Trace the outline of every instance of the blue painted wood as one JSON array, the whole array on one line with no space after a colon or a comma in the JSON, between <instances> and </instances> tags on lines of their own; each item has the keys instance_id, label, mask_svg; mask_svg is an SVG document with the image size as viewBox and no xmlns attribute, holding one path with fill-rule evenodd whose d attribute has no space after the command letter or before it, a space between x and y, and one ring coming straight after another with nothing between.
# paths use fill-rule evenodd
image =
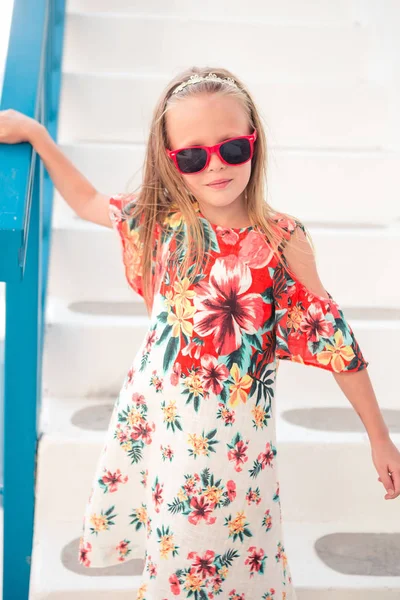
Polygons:
<instances>
[{"instance_id":1,"label":"blue painted wood","mask_svg":"<svg viewBox=\"0 0 400 600\"><path fill-rule=\"evenodd\" d=\"M42 162L28 143L0 146L0 281L6 281L6 326L4 384L4 490L3 600L28 600L34 518L37 445L41 435L38 426L41 403L41 389L44 324L51 231L52 203L54 188ZM0 109L13 108L43 123L56 140L65 16L65 0L14 0L14 8L1 104Z\"/></svg>"},{"instance_id":2,"label":"blue painted wood","mask_svg":"<svg viewBox=\"0 0 400 600\"><path fill-rule=\"evenodd\" d=\"M37 406L40 394L40 366L38 361L41 325L41 302L40 295L42 270L39 255L41 197L40 190L40 163L36 161L34 186L26 264L23 280L18 283L7 283L6 291L5 394L4 427L4 516L3 599L8 600L28 598L34 516L34 497L37 430Z\"/></svg>"}]
</instances>

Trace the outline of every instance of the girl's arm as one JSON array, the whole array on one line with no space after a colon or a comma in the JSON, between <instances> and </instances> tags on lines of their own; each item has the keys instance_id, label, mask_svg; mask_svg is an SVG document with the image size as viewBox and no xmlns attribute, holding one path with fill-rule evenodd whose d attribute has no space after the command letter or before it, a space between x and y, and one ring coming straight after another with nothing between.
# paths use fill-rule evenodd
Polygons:
<instances>
[{"instance_id":1,"label":"girl's arm","mask_svg":"<svg viewBox=\"0 0 400 600\"><path fill-rule=\"evenodd\" d=\"M29 141L40 156L55 186L63 198L80 218L108 227L112 227L109 215L109 197L98 192L93 186L73 164L59 148L44 126L38 123L31 129Z\"/></svg>"},{"instance_id":2,"label":"girl's arm","mask_svg":"<svg viewBox=\"0 0 400 600\"><path fill-rule=\"evenodd\" d=\"M24 142L29 142L40 156L56 188L67 203L80 218L111 228L112 224L109 215L109 197L98 192L93 186L71 162L59 148L50 135L45 127L37 121L13 109L8 109L0 112L0 143L13 144Z\"/></svg>"},{"instance_id":3,"label":"girl's arm","mask_svg":"<svg viewBox=\"0 0 400 600\"><path fill-rule=\"evenodd\" d=\"M367 368L354 372L343 371L339 373L331 372L345 396L350 402L362 421L371 443L373 460L379 475L379 479L388 491L395 488L394 495L390 494L384 498L397 497L400 493L400 454L390 438L389 431L381 413L372 385ZM314 256L310 245L302 229L297 227L286 246L284 253L291 269L305 286L314 293L329 298L319 277ZM393 471L392 480L389 473Z\"/></svg>"}]
</instances>

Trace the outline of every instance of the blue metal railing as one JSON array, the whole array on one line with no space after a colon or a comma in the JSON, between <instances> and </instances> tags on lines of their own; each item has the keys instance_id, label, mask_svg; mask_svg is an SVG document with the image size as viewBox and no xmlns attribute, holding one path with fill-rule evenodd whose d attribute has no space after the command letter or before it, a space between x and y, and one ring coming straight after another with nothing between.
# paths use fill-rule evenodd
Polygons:
<instances>
[{"instance_id":1,"label":"blue metal railing","mask_svg":"<svg viewBox=\"0 0 400 600\"><path fill-rule=\"evenodd\" d=\"M40 436L38 419L41 405L41 387L42 359L52 211L53 184L32 146L28 142L14 145L0 144L0 281L6 281L6 325L4 371L4 483L3 600L28 600L34 520L37 442ZM65 0L14 0L14 5L0 110L12 108L41 122L56 140L65 13Z\"/></svg>"}]
</instances>

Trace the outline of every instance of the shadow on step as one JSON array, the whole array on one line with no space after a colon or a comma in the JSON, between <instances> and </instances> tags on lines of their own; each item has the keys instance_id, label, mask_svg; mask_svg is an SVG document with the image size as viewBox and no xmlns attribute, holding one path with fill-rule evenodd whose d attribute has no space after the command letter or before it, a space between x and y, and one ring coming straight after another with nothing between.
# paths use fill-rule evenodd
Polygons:
<instances>
[{"instance_id":1,"label":"shadow on step","mask_svg":"<svg viewBox=\"0 0 400 600\"><path fill-rule=\"evenodd\" d=\"M365 432L364 426L360 419L351 406L350 408L329 407L321 407L319 408L307 408L286 410L282 412L282 418L289 423L313 430L317 430L341 432ZM391 433L395 433L400 432L400 410L390 409L382 409L382 413L385 420Z\"/></svg>"},{"instance_id":2,"label":"shadow on step","mask_svg":"<svg viewBox=\"0 0 400 600\"><path fill-rule=\"evenodd\" d=\"M316 541L314 548L319 558L329 567L340 573L348 575L396 577L400 576L400 533L361 533L337 532L323 536Z\"/></svg>"},{"instance_id":3,"label":"shadow on step","mask_svg":"<svg viewBox=\"0 0 400 600\"><path fill-rule=\"evenodd\" d=\"M79 538L76 538L64 547L61 553L61 561L64 567L69 570L80 575L92 576L138 576L142 575L144 564L144 559L136 558L111 567L85 567L79 563L78 559L79 551Z\"/></svg>"}]
</instances>

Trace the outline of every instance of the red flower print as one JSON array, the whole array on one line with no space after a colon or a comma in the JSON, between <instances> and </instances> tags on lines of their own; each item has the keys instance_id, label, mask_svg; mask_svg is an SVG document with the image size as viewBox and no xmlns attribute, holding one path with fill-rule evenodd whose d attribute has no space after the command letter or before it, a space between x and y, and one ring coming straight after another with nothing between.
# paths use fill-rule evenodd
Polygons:
<instances>
[{"instance_id":1,"label":"red flower print","mask_svg":"<svg viewBox=\"0 0 400 600\"><path fill-rule=\"evenodd\" d=\"M157 482L154 488L154 490L152 496L153 501L155 504L155 508L156 512L160 512L160 508L159 507L163 502L164 500L162 496L163 492L163 484L161 484Z\"/></svg>"},{"instance_id":2,"label":"red flower print","mask_svg":"<svg viewBox=\"0 0 400 600\"><path fill-rule=\"evenodd\" d=\"M150 352L153 345L157 338L155 329L150 331L149 331L146 336L145 343L145 352Z\"/></svg>"},{"instance_id":3,"label":"red flower print","mask_svg":"<svg viewBox=\"0 0 400 600\"><path fill-rule=\"evenodd\" d=\"M238 242L239 238L239 236L236 232L229 228L226 228L218 225L216 229L217 235L225 244L230 245L234 245Z\"/></svg>"},{"instance_id":4,"label":"red flower print","mask_svg":"<svg viewBox=\"0 0 400 600\"><path fill-rule=\"evenodd\" d=\"M117 469L115 473L110 472L112 471L107 471L105 475L102 476L101 480L106 487L107 487L109 492L114 492L118 490L118 485L128 482L128 476L122 476L120 469Z\"/></svg>"},{"instance_id":5,"label":"red flower print","mask_svg":"<svg viewBox=\"0 0 400 600\"><path fill-rule=\"evenodd\" d=\"M191 571L194 570L194 572L200 574L204 580L207 576L213 576L216 571L216 567L212 564L214 560L215 552L207 549L203 556L199 556L196 552L190 552L187 557L189 560L193 560L192 565Z\"/></svg>"},{"instance_id":6,"label":"red flower print","mask_svg":"<svg viewBox=\"0 0 400 600\"><path fill-rule=\"evenodd\" d=\"M266 445L265 451L259 454L257 458L258 462L261 464L261 468L263 469L267 466L273 465L272 464L274 456L274 453L269 442L267 442Z\"/></svg>"},{"instance_id":7,"label":"red flower print","mask_svg":"<svg viewBox=\"0 0 400 600\"><path fill-rule=\"evenodd\" d=\"M229 371L226 365L218 363L218 359L212 355L206 354L201 359L201 364L202 368L199 374L203 385L203 389L208 392L211 392L216 395L222 391L223 387L223 383L229 376Z\"/></svg>"},{"instance_id":8,"label":"red flower print","mask_svg":"<svg viewBox=\"0 0 400 600\"><path fill-rule=\"evenodd\" d=\"M92 545L88 542L84 543L83 541L83 537L80 538L79 557L79 562L84 565L82 566L89 567L90 567L91 563L89 559L89 555L92 549Z\"/></svg>"},{"instance_id":9,"label":"red flower print","mask_svg":"<svg viewBox=\"0 0 400 600\"><path fill-rule=\"evenodd\" d=\"M176 362L173 366L173 371L170 376L170 378L171 384L175 386L178 385L180 376L181 374L181 367L180 363Z\"/></svg>"},{"instance_id":10,"label":"red flower print","mask_svg":"<svg viewBox=\"0 0 400 600\"><path fill-rule=\"evenodd\" d=\"M242 466L248 459L246 452L248 448L248 440L246 443L242 440L240 440L235 444L235 448L228 451L228 460L235 462L235 470L238 472L242 471Z\"/></svg>"},{"instance_id":11,"label":"red flower print","mask_svg":"<svg viewBox=\"0 0 400 600\"><path fill-rule=\"evenodd\" d=\"M137 440L140 438L147 444L152 443L151 432L155 431L155 424L150 425L149 423L139 423L132 428L131 437L132 439Z\"/></svg>"},{"instance_id":12,"label":"red flower print","mask_svg":"<svg viewBox=\"0 0 400 600\"><path fill-rule=\"evenodd\" d=\"M246 293L252 283L251 271L248 266L241 261L234 255L216 259L210 271L209 283L201 284L197 287L194 302L197 309L193 317L195 330L202 336L212 335L216 351L220 355L230 354L241 345L243 333L255 334L262 325L263 321L263 300L259 293Z\"/></svg>"},{"instance_id":13,"label":"red flower print","mask_svg":"<svg viewBox=\"0 0 400 600\"><path fill-rule=\"evenodd\" d=\"M125 562L126 555L130 554L129 545L130 542L125 541L127 540L123 540L116 546L116 550L120 553L120 557L119 555L118 560L120 562Z\"/></svg>"},{"instance_id":14,"label":"red flower print","mask_svg":"<svg viewBox=\"0 0 400 600\"><path fill-rule=\"evenodd\" d=\"M135 374L135 370L134 367L131 367L128 372L127 375L127 384L131 384L133 380Z\"/></svg>"},{"instance_id":15,"label":"red flower print","mask_svg":"<svg viewBox=\"0 0 400 600\"><path fill-rule=\"evenodd\" d=\"M232 480L228 480L226 484L228 497L231 503L235 498L236 496L236 483Z\"/></svg>"},{"instance_id":16,"label":"red flower print","mask_svg":"<svg viewBox=\"0 0 400 600\"><path fill-rule=\"evenodd\" d=\"M326 320L321 307L316 304L311 304L304 315L299 327L300 331L305 332L308 339L312 342L319 342L321 337L330 337L334 334L335 330L332 323Z\"/></svg>"},{"instance_id":17,"label":"red flower print","mask_svg":"<svg viewBox=\"0 0 400 600\"><path fill-rule=\"evenodd\" d=\"M256 572L263 572L264 563L266 558L264 551L260 547L259 551L255 546L250 546L248 550L249 555L246 559L244 563L250 565L250 571L252 576Z\"/></svg>"},{"instance_id":18,"label":"red flower print","mask_svg":"<svg viewBox=\"0 0 400 600\"><path fill-rule=\"evenodd\" d=\"M201 351L202 345L196 343L192 341L191 341L184 347L183 347L181 352L183 356L189 356L193 358L199 359L201 355Z\"/></svg>"},{"instance_id":19,"label":"red flower print","mask_svg":"<svg viewBox=\"0 0 400 600\"><path fill-rule=\"evenodd\" d=\"M209 503L202 495L200 498L193 497L191 500L190 505L193 509L188 518L189 522L195 525L197 525L202 518L208 524L212 524L216 521L216 517L211 516L213 509L213 504Z\"/></svg>"},{"instance_id":20,"label":"red flower print","mask_svg":"<svg viewBox=\"0 0 400 600\"><path fill-rule=\"evenodd\" d=\"M145 398L143 394L140 394L136 392L132 394L132 401L137 405L144 405L145 403Z\"/></svg>"},{"instance_id":21,"label":"red flower print","mask_svg":"<svg viewBox=\"0 0 400 600\"><path fill-rule=\"evenodd\" d=\"M269 264L274 256L272 249L265 239L265 238L255 231L250 231L240 244L239 258L251 268L257 269L262 268Z\"/></svg>"},{"instance_id":22,"label":"red flower print","mask_svg":"<svg viewBox=\"0 0 400 600\"><path fill-rule=\"evenodd\" d=\"M177 578L176 574L174 574L169 577L169 581L171 589L171 592L176 596L180 595L180 585L178 577Z\"/></svg>"}]
</instances>

